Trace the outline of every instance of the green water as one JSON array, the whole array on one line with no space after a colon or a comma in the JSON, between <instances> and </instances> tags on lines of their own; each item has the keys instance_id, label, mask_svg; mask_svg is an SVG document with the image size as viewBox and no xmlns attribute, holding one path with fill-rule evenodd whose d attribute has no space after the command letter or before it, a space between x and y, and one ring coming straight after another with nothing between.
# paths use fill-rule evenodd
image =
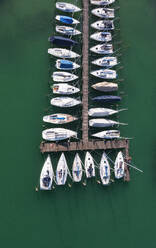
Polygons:
<instances>
[{"instance_id":1,"label":"green water","mask_svg":"<svg viewBox=\"0 0 156 248\"><path fill-rule=\"evenodd\" d=\"M51 32L54 15L54 1L29 0L25 1L12 0L8 1L0 0L0 14L1 18L0 27L0 75L1 89L0 93L1 125L1 133L0 137L1 147L0 165L1 163L0 198L0 246L5 248L16 247L35 247L39 248L48 247L69 248L92 247L125 247L129 248L144 247L156 248L155 226L156 194L155 195L156 184L155 147L156 133L153 131L155 127L155 111L156 71L155 67L156 45L156 33L155 29L156 19L156 5L155 0L120 0L120 23L122 46L126 48L123 52L122 65L125 65L121 75L125 80L122 87L124 94L122 106L128 106L128 110L120 115L120 121L129 123L128 127L120 128L125 136L136 137L131 142L131 148L130 153L135 164L144 170L144 175L131 170L131 181L128 185L122 182L112 184L109 188L104 188L92 181L85 187L75 184L71 189L67 187L63 188L59 187L52 192L40 192L36 193L34 189L37 184L40 172L44 159L41 155L38 148L41 140L42 123L41 119L50 102L47 96L49 92L48 83L49 78L48 74L49 60L47 54L48 43L47 38ZM53 159L55 165L58 156Z\"/></svg>"}]
</instances>

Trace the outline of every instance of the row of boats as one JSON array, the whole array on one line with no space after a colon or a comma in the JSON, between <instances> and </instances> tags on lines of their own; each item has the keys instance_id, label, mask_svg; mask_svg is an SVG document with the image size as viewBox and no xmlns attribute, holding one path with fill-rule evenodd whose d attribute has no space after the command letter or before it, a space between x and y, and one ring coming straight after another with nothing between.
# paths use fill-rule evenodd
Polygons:
<instances>
[{"instance_id":1,"label":"row of boats","mask_svg":"<svg viewBox=\"0 0 156 248\"><path fill-rule=\"evenodd\" d=\"M82 162L78 153L76 153L73 163L72 168L72 176L69 169L67 163L64 153L62 153L59 159L56 170L56 171L55 175L54 172L50 155L48 155L47 159L46 159L40 174L40 189L43 190L51 190L53 182L54 182L58 185L65 185L67 180L67 178L68 174L71 178L73 182L81 182L83 174L84 171L86 178L91 178L95 177L95 168L98 167L101 181L103 185L109 185L111 181L111 169L110 164L108 160L108 158L105 152L103 152L101 159L100 164L97 166L90 152L86 152L84 164ZM115 178L118 179L123 178L125 173L125 165L123 153L120 151L117 155L116 159L114 163L114 167L113 169Z\"/></svg>"}]
</instances>

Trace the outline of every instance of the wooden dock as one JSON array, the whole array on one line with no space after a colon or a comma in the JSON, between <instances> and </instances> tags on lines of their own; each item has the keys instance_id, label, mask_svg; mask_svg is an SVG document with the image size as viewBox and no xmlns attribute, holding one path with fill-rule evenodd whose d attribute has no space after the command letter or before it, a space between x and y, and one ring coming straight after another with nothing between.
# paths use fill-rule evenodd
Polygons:
<instances>
[{"instance_id":1,"label":"wooden dock","mask_svg":"<svg viewBox=\"0 0 156 248\"><path fill-rule=\"evenodd\" d=\"M88 71L88 64L89 36L89 0L82 0L83 4L83 29L82 34L83 38L82 53L82 107L82 140L76 142L64 141L58 142L58 143L42 141L40 145L40 149L41 153L60 152L79 151L83 151L92 150L90 151L99 150L100 150L122 149L125 155L125 162L127 162L128 163L131 159L129 155L129 140L125 139L111 140L101 140L103 141L95 140L88 140L88 80L89 82L88 76L89 72ZM125 163L125 175L124 179L125 181L129 181L130 180L129 169L127 165Z\"/></svg>"}]
</instances>

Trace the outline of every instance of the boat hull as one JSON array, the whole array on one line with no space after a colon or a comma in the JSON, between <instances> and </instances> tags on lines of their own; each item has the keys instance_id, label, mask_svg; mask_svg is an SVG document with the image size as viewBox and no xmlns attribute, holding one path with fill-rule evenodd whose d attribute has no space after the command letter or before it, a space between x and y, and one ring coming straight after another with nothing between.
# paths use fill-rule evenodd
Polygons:
<instances>
[{"instance_id":1,"label":"boat hull","mask_svg":"<svg viewBox=\"0 0 156 248\"><path fill-rule=\"evenodd\" d=\"M68 172L68 168L65 156L64 157L64 153L62 153L60 159L59 159L56 171L56 184L59 185L65 185L67 178Z\"/></svg>"},{"instance_id":2,"label":"boat hull","mask_svg":"<svg viewBox=\"0 0 156 248\"><path fill-rule=\"evenodd\" d=\"M110 167L109 163L107 159L106 153L104 152L103 151L102 157L100 162L100 166L99 169L101 181L103 185L109 185L110 181Z\"/></svg>"},{"instance_id":3,"label":"boat hull","mask_svg":"<svg viewBox=\"0 0 156 248\"><path fill-rule=\"evenodd\" d=\"M120 138L120 132L117 130L109 130L105 131L102 131L91 135L94 137L100 138L103 139L113 139Z\"/></svg>"},{"instance_id":4,"label":"boat hull","mask_svg":"<svg viewBox=\"0 0 156 248\"><path fill-rule=\"evenodd\" d=\"M57 98L52 98L51 101L51 105L59 107L67 108L69 107L73 107L77 105L81 104L81 101L77 100L73 98L67 97L55 97Z\"/></svg>"},{"instance_id":5,"label":"boat hull","mask_svg":"<svg viewBox=\"0 0 156 248\"><path fill-rule=\"evenodd\" d=\"M61 128L50 128L52 129L47 129L42 132L42 138L48 141L59 141L67 139L71 137L77 137L77 133L73 131L67 129Z\"/></svg>"},{"instance_id":6,"label":"boat hull","mask_svg":"<svg viewBox=\"0 0 156 248\"><path fill-rule=\"evenodd\" d=\"M69 3L61 2L57 2L56 4L56 8L60 10L68 13L72 13L81 11L81 9L74 5Z\"/></svg>"},{"instance_id":7,"label":"boat hull","mask_svg":"<svg viewBox=\"0 0 156 248\"><path fill-rule=\"evenodd\" d=\"M81 34L82 33L78 30L73 28L74 27L65 26L61 26L57 25L56 28L56 32L66 35L71 36L73 36Z\"/></svg>"},{"instance_id":8,"label":"boat hull","mask_svg":"<svg viewBox=\"0 0 156 248\"><path fill-rule=\"evenodd\" d=\"M100 70L92 71L91 74L92 75L99 78L106 79L116 79L117 77L116 71L114 70L102 69Z\"/></svg>"},{"instance_id":9,"label":"boat hull","mask_svg":"<svg viewBox=\"0 0 156 248\"><path fill-rule=\"evenodd\" d=\"M72 58L80 57L80 55L72 51L66 49L60 48L50 48L49 50L48 48L48 53L51 55L61 58L67 59Z\"/></svg>"},{"instance_id":10,"label":"boat hull","mask_svg":"<svg viewBox=\"0 0 156 248\"><path fill-rule=\"evenodd\" d=\"M90 2L91 4L100 6L101 5L102 6L106 6L111 4L115 2L115 0L90 0Z\"/></svg>"},{"instance_id":11,"label":"boat hull","mask_svg":"<svg viewBox=\"0 0 156 248\"><path fill-rule=\"evenodd\" d=\"M80 182L82 178L82 163L80 158L78 154L78 152L75 156L72 168L72 174L74 182Z\"/></svg>"},{"instance_id":12,"label":"boat hull","mask_svg":"<svg viewBox=\"0 0 156 248\"><path fill-rule=\"evenodd\" d=\"M113 21L108 20L110 21L104 20L99 20L101 21L97 21L91 24L91 27L98 30L105 31L109 31L114 30L115 26L114 28L114 24Z\"/></svg>"},{"instance_id":13,"label":"boat hull","mask_svg":"<svg viewBox=\"0 0 156 248\"><path fill-rule=\"evenodd\" d=\"M40 190L51 190L54 174L52 164L50 157L50 156L49 154L45 162L41 171L40 178Z\"/></svg>"},{"instance_id":14,"label":"boat hull","mask_svg":"<svg viewBox=\"0 0 156 248\"><path fill-rule=\"evenodd\" d=\"M71 17L67 16L63 16L57 15L56 17L56 21L57 20L65 24L79 24L79 21Z\"/></svg>"},{"instance_id":15,"label":"boat hull","mask_svg":"<svg viewBox=\"0 0 156 248\"><path fill-rule=\"evenodd\" d=\"M78 44L79 43L71 39L62 37L60 36L50 36L48 40L53 44L57 45L58 46L66 47L70 47Z\"/></svg>"},{"instance_id":16,"label":"boat hull","mask_svg":"<svg viewBox=\"0 0 156 248\"><path fill-rule=\"evenodd\" d=\"M97 32L93 34L90 36L91 39L102 42L108 42L112 40L112 36L110 32Z\"/></svg>"},{"instance_id":17,"label":"boat hull","mask_svg":"<svg viewBox=\"0 0 156 248\"><path fill-rule=\"evenodd\" d=\"M119 152L116 158L114 166L114 170L115 178L118 179L123 178L124 176L125 171L124 158L122 152Z\"/></svg>"},{"instance_id":18,"label":"boat hull","mask_svg":"<svg viewBox=\"0 0 156 248\"><path fill-rule=\"evenodd\" d=\"M52 75L53 81L58 82L69 82L77 79L79 77L71 73L63 71L56 71L55 73L54 71Z\"/></svg>"},{"instance_id":19,"label":"boat hull","mask_svg":"<svg viewBox=\"0 0 156 248\"><path fill-rule=\"evenodd\" d=\"M110 127L116 125L120 124L119 123L115 121L104 119L93 119L89 120L89 126L94 127Z\"/></svg>"},{"instance_id":20,"label":"boat hull","mask_svg":"<svg viewBox=\"0 0 156 248\"><path fill-rule=\"evenodd\" d=\"M57 60L56 63L56 68L62 70L71 70L78 69L80 66L74 62L67 60Z\"/></svg>"},{"instance_id":21,"label":"boat hull","mask_svg":"<svg viewBox=\"0 0 156 248\"><path fill-rule=\"evenodd\" d=\"M104 96L100 96L92 98L93 101L102 102L109 103L112 102L110 103L117 102L121 101L121 97L117 96L105 95Z\"/></svg>"},{"instance_id":22,"label":"boat hull","mask_svg":"<svg viewBox=\"0 0 156 248\"><path fill-rule=\"evenodd\" d=\"M95 9L94 9L91 11L93 15L94 15L101 18L111 19L115 17L114 10L115 9L103 8L97 8Z\"/></svg>"},{"instance_id":23,"label":"boat hull","mask_svg":"<svg viewBox=\"0 0 156 248\"><path fill-rule=\"evenodd\" d=\"M114 83L104 82L100 82L102 83L97 83L93 85L92 84L92 88L94 88L96 90L103 92L108 92L117 91L118 89L118 84Z\"/></svg>"},{"instance_id":24,"label":"boat hull","mask_svg":"<svg viewBox=\"0 0 156 248\"><path fill-rule=\"evenodd\" d=\"M76 87L70 85L66 83L61 83L59 84L55 84L51 87L53 91L54 95L55 94L70 95L78 93L80 90Z\"/></svg>"},{"instance_id":25,"label":"boat hull","mask_svg":"<svg viewBox=\"0 0 156 248\"><path fill-rule=\"evenodd\" d=\"M61 124L66 124L74 121L78 119L77 118L72 116L73 115L59 113L58 114L54 114L45 116L43 117L43 121L47 123L55 124L59 125L58 124L60 125Z\"/></svg>"},{"instance_id":26,"label":"boat hull","mask_svg":"<svg viewBox=\"0 0 156 248\"><path fill-rule=\"evenodd\" d=\"M95 166L93 158L89 152L87 152L85 158L85 169L86 177L88 178L95 177Z\"/></svg>"}]
</instances>

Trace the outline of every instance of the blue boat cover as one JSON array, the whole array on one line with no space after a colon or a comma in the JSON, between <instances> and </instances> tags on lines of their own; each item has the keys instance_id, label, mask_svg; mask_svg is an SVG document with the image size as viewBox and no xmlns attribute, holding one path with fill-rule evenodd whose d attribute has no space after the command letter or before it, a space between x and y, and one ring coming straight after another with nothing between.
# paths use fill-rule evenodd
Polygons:
<instances>
[{"instance_id":1,"label":"blue boat cover","mask_svg":"<svg viewBox=\"0 0 156 248\"><path fill-rule=\"evenodd\" d=\"M49 41L54 44L62 46L72 46L78 44L78 42L71 39L60 36L51 36L50 38L49 36Z\"/></svg>"},{"instance_id":2,"label":"blue boat cover","mask_svg":"<svg viewBox=\"0 0 156 248\"><path fill-rule=\"evenodd\" d=\"M60 16L60 21L67 24L72 24L73 22L73 18L68 16Z\"/></svg>"},{"instance_id":3,"label":"blue boat cover","mask_svg":"<svg viewBox=\"0 0 156 248\"><path fill-rule=\"evenodd\" d=\"M102 95L104 96L100 96L92 98L93 101L100 101L109 102L112 101L110 102L115 101L120 101L121 99L122 98L118 96L106 95Z\"/></svg>"},{"instance_id":4,"label":"blue boat cover","mask_svg":"<svg viewBox=\"0 0 156 248\"><path fill-rule=\"evenodd\" d=\"M63 68L61 69L66 68L72 69L73 67L73 63L71 61L67 60L60 60L61 64L60 62L60 68Z\"/></svg>"}]
</instances>

